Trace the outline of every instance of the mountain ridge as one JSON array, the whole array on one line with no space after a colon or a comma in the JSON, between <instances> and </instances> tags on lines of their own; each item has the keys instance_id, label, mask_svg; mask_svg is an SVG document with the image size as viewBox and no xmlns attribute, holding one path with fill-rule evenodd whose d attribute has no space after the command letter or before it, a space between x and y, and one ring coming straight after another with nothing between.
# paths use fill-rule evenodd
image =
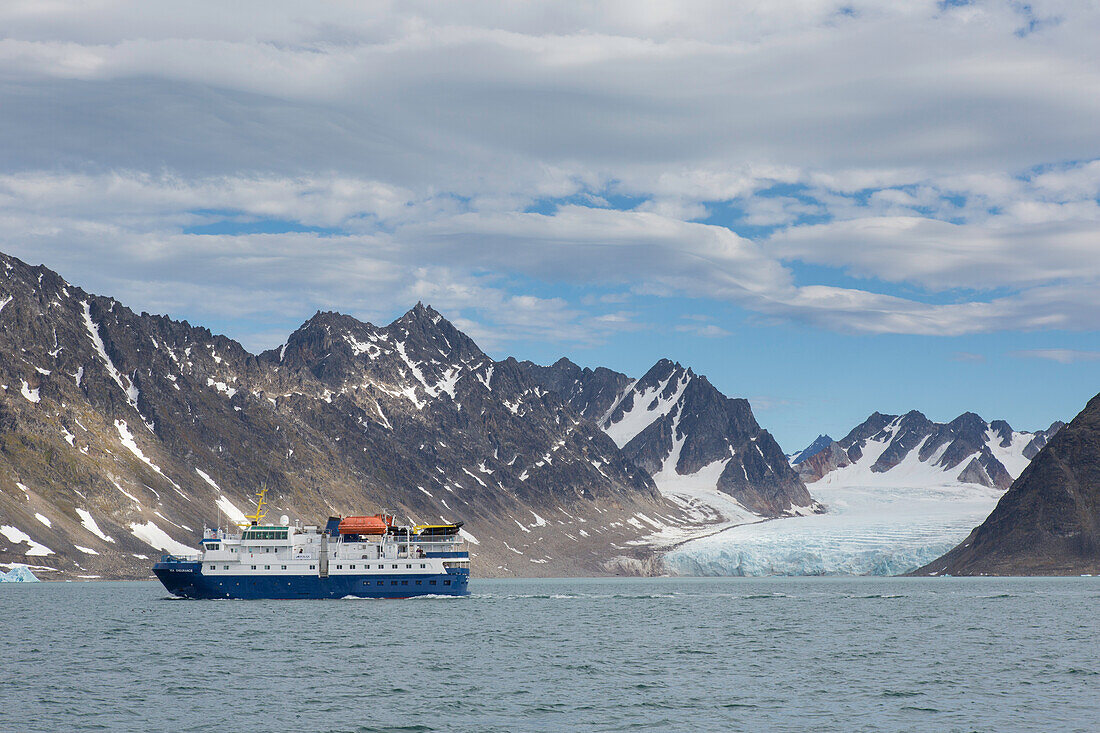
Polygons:
<instances>
[{"instance_id":1,"label":"mountain ridge","mask_svg":"<svg viewBox=\"0 0 1100 733\"><path fill-rule=\"evenodd\" d=\"M750 513L766 517L820 510L772 436L756 422L747 399L725 397L706 378L670 359L659 359L643 376L635 380L614 371L582 369L564 357L548 368L524 362L524 368L605 430L634 462L655 477L667 494L679 496L686 501L712 491L730 497Z\"/></svg>"},{"instance_id":2,"label":"mountain ridge","mask_svg":"<svg viewBox=\"0 0 1100 733\"><path fill-rule=\"evenodd\" d=\"M114 299L85 292L49 270L0 255L4 270L0 314L0 384L0 563L32 562L55 576L147 577L150 557L194 545L200 526L217 522L218 513L238 519L259 486L267 485L272 510L314 524L330 513L363 513L386 507L418 520L462 519L479 544L473 548L482 575L601 574L614 559L623 568L652 557L643 539L662 527L696 523L659 494L651 478L633 464L603 432L507 362L495 362L437 312L421 304L382 328L338 313L317 312L276 349L253 355L233 340L167 317L135 313Z\"/></svg>"},{"instance_id":3,"label":"mountain ridge","mask_svg":"<svg viewBox=\"0 0 1100 733\"><path fill-rule=\"evenodd\" d=\"M970 483L1005 490L1026 466L1028 462L1064 424L1057 420L1047 429L1032 432L1015 430L1004 420L986 421L975 413L965 412L947 423L934 423L921 412L914 410L902 415L891 415L875 412L839 440L822 445L821 437L797 455L797 469L806 484L812 484L834 473L889 476L890 472L905 461L908 471L919 466L924 470L921 480Z\"/></svg>"}]
</instances>

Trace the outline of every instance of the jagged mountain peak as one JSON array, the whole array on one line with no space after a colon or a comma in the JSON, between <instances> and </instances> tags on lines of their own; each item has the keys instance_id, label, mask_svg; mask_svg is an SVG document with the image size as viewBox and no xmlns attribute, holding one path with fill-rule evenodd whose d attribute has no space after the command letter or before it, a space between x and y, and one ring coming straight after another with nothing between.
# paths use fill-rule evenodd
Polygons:
<instances>
[{"instance_id":1,"label":"jagged mountain peak","mask_svg":"<svg viewBox=\"0 0 1100 733\"><path fill-rule=\"evenodd\" d=\"M797 465L810 458L829 447L834 441L828 434L821 434L805 448L794 455L791 460L792 465Z\"/></svg>"},{"instance_id":2,"label":"jagged mountain peak","mask_svg":"<svg viewBox=\"0 0 1100 733\"><path fill-rule=\"evenodd\" d=\"M686 368L680 363L666 358L662 358L655 363L637 382L641 385L648 385L667 380L674 375L682 379L686 378L690 379L696 376L690 367Z\"/></svg>"},{"instance_id":3,"label":"jagged mountain peak","mask_svg":"<svg viewBox=\"0 0 1100 733\"><path fill-rule=\"evenodd\" d=\"M429 304L426 305L422 300L419 301L401 317L397 321L414 320L427 320L436 323L443 319L443 315Z\"/></svg>"},{"instance_id":4,"label":"jagged mountain peak","mask_svg":"<svg viewBox=\"0 0 1100 733\"><path fill-rule=\"evenodd\" d=\"M980 416L974 412L966 411L946 424L954 429L965 430L976 430L983 431L988 428L988 423Z\"/></svg>"}]
</instances>

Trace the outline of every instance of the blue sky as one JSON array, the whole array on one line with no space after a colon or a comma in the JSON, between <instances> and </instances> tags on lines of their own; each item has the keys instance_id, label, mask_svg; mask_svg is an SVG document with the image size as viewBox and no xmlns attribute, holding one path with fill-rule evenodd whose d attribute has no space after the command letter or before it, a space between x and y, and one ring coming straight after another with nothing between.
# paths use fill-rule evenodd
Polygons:
<instances>
[{"instance_id":1,"label":"blue sky","mask_svg":"<svg viewBox=\"0 0 1100 733\"><path fill-rule=\"evenodd\" d=\"M0 248L134 307L206 324L257 350L274 346L318 308L386 323L420 300L433 304L493 354L548 362L562 356L639 375L661 356L690 365L729 395L749 397L760 422L792 451L826 431L838 437L871 412L917 409L940 421L969 410L1031 430L1074 415L1097 390L1100 342L1100 67L1095 52L1100 10L1070 2L865 3L783 0L759 4L533 3L328 3L303 12L293 2L191 3L174 7L106 0L94 4L7 2L0 16Z\"/></svg>"}]
</instances>

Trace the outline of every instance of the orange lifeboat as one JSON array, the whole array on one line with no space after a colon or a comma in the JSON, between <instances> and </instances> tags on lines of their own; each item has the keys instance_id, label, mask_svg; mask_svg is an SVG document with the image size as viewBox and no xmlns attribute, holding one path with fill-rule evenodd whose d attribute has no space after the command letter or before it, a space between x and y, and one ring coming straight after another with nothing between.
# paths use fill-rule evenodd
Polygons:
<instances>
[{"instance_id":1,"label":"orange lifeboat","mask_svg":"<svg viewBox=\"0 0 1100 733\"><path fill-rule=\"evenodd\" d=\"M372 516L352 516L343 518L338 525L338 532L342 535L352 534L365 535L384 535L387 531L389 524L386 517L379 515Z\"/></svg>"}]
</instances>

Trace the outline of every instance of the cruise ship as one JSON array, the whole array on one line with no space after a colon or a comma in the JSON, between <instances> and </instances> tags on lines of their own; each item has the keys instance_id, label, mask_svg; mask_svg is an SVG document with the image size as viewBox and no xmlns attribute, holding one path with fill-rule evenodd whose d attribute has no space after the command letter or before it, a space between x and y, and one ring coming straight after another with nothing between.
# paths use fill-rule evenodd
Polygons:
<instances>
[{"instance_id":1,"label":"cruise ship","mask_svg":"<svg viewBox=\"0 0 1100 733\"><path fill-rule=\"evenodd\" d=\"M252 521L234 531L223 529L205 529L198 556L164 555L153 567L153 572L173 596L198 599L403 598L424 595L467 596L470 564L468 547L461 534L461 523L432 525L399 525L388 512L369 516L330 517L325 527L292 525L285 515L278 524L262 524L262 491L256 514L246 517Z\"/></svg>"}]
</instances>

